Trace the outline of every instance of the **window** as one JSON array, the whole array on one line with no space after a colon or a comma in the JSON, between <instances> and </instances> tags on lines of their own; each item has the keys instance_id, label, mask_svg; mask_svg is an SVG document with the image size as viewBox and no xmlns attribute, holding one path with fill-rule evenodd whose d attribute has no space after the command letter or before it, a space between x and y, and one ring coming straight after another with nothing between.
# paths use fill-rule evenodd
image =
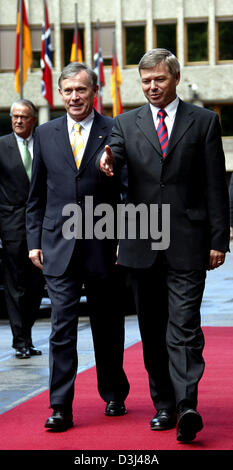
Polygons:
<instances>
[{"instance_id":1,"label":"window","mask_svg":"<svg viewBox=\"0 0 233 470\"><path fill-rule=\"evenodd\" d=\"M233 105L226 105L221 107L221 116L222 134L224 136L233 136Z\"/></svg>"},{"instance_id":2,"label":"window","mask_svg":"<svg viewBox=\"0 0 233 470\"><path fill-rule=\"evenodd\" d=\"M14 71L15 67L15 57L16 35L16 30L8 30L2 29L4 30L0 30L0 71ZM31 44L32 48L33 56L32 68L40 68L41 46L41 39L42 31L41 26L37 28L30 28ZM52 48L53 46L53 31L51 31Z\"/></svg>"},{"instance_id":3,"label":"window","mask_svg":"<svg viewBox=\"0 0 233 470\"><path fill-rule=\"evenodd\" d=\"M231 21L218 21L217 23L218 39L218 55L217 60L222 61L224 61L233 60L233 20Z\"/></svg>"},{"instance_id":4,"label":"window","mask_svg":"<svg viewBox=\"0 0 233 470\"><path fill-rule=\"evenodd\" d=\"M170 24L156 24L155 27L155 35L156 39L155 42L156 46L155 47L168 49L169 50L175 55L177 55L176 36L176 26L175 22Z\"/></svg>"},{"instance_id":5,"label":"window","mask_svg":"<svg viewBox=\"0 0 233 470\"><path fill-rule=\"evenodd\" d=\"M10 108L8 112L0 112L0 135L2 136L8 134L12 132L11 120L9 112L10 112Z\"/></svg>"},{"instance_id":6,"label":"window","mask_svg":"<svg viewBox=\"0 0 233 470\"><path fill-rule=\"evenodd\" d=\"M141 58L145 52L145 26L139 25L134 26L125 26L125 61L125 65L137 65Z\"/></svg>"},{"instance_id":7,"label":"window","mask_svg":"<svg viewBox=\"0 0 233 470\"><path fill-rule=\"evenodd\" d=\"M102 53L103 62L104 66L108 66L111 65L113 50L113 33L115 32L115 28L114 26L106 25L104 26L100 25L99 30L99 47L101 47ZM92 50L93 52L92 57L94 57L96 32L97 33L96 25L94 25L92 31Z\"/></svg>"},{"instance_id":8,"label":"window","mask_svg":"<svg viewBox=\"0 0 233 470\"><path fill-rule=\"evenodd\" d=\"M41 48L42 38L41 40L42 33L42 29L43 28L40 27L36 28L32 28L30 29L32 50L33 54L32 69L37 69L41 68L40 59L41 61ZM54 35L53 30L51 30L51 34L52 52L52 62L53 64L54 50L54 43L53 38L54 40Z\"/></svg>"},{"instance_id":9,"label":"window","mask_svg":"<svg viewBox=\"0 0 233 470\"><path fill-rule=\"evenodd\" d=\"M50 111L50 120L51 120L64 116L65 112L65 109L59 108L61 109L51 110Z\"/></svg>"},{"instance_id":10,"label":"window","mask_svg":"<svg viewBox=\"0 0 233 470\"><path fill-rule=\"evenodd\" d=\"M63 31L63 47L64 55L63 57L65 66L69 64L70 62L70 58L72 45L74 33L74 28L64 28ZM84 30L80 28L78 28L78 30L80 37L83 62L84 60Z\"/></svg>"},{"instance_id":11,"label":"window","mask_svg":"<svg viewBox=\"0 0 233 470\"><path fill-rule=\"evenodd\" d=\"M194 23L186 23L186 62L208 62L208 22L196 22Z\"/></svg>"},{"instance_id":12,"label":"window","mask_svg":"<svg viewBox=\"0 0 233 470\"><path fill-rule=\"evenodd\" d=\"M224 104L217 104L213 105L209 105L205 107L212 110L218 113L222 129L222 136L225 137L233 137L233 118L232 120L233 112L233 104L226 105Z\"/></svg>"},{"instance_id":13,"label":"window","mask_svg":"<svg viewBox=\"0 0 233 470\"><path fill-rule=\"evenodd\" d=\"M16 35L16 31L12 29L12 30L11 30L4 29L0 30L0 69L2 72L7 71L13 71L15 67L15 55Z\"/></svg>"}]
</instances>

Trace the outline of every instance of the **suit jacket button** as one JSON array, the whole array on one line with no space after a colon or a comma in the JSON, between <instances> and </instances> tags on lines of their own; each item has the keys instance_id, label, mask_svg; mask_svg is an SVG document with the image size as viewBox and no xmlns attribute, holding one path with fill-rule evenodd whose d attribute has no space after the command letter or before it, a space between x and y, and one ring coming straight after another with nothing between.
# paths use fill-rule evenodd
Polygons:
<instances>
[{"instance_id":1,"label":"suit jacket button","mask_svg":"<svg viewBox=\"0 0 233 470\"><path fill-rule=\"evenodd\" d=\"M160 182L160 187L163 188L165 187L165 184L162 182Z\"/></svg>"}]
</instances>

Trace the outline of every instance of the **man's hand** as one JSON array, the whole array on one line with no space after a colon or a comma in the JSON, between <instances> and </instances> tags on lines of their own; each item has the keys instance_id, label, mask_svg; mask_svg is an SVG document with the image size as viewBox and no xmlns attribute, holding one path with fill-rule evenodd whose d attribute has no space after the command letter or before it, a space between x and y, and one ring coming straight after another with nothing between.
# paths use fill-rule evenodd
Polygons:
<instances>
[{"instance_id":1,"label":"man's hand","mask_svg":"<svg viewBox=\"0 0 233 470\"><path fill-rule=\"evenodd\" d=\"M209 269L211 270L216 268L220 266L224 263L225 259L225 253L220 251L215 250L211 250L210 252L210 256Z\"/></svg>"},{"instance_id":2,"label":"man's hand","mask_svg":"<svg viewBox=\"0 0 233 470\"><path fill-rule=\"evenodd\" d=\"M114 159L112 150L111 149L107 144L105 147L105 151L102 156L100 160L100 167L103 172L108 176L112 176L114 175L113 170L113 163Z\"/></svg>"},{"instance_id":3,"label":"man's hand","mask_svg":"<svg viewBox=\"0 0 233 470\"><path fill-rule=\"evenodd\" d=\"M43 270L43 254L41 249L34 249L29 251L29 257L35 266L42 270Z\"/></svg>"}]
</instances>

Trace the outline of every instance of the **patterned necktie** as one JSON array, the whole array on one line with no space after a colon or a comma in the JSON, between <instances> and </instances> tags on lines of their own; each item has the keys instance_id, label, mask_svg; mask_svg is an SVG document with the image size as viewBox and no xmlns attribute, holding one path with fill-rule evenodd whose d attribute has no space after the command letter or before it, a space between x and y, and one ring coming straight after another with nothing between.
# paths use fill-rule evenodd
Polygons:
<instances>
[{"instance_id":1,"label":"patterned necktie","mask_svg":"<svg viewBox=\"0 0 233 470\"><path fill-rule=\"evenodd\" d=\"M32 161L32 158L30 152L28 148L28 141L26 140L23 141L24 146L23 161L26 172L28 176L29 180L31 180Z\"/></svg>"},{"instance_id":2,"label":"patterned necktie","mask_svg":"<svg viewBox=\"0 0 233 470\"><path fill-rule=\"evenodd\" d=\"M81 162L83 154L84 142L83 138L81 134L81 126L77 123L73 125L74 131L75 129L74 136L72 143L72 149L76 165L77 168L79 169Z\"/></svg>"},{"instance_id":3,"label":"patterned necktie","mask_svg":"<svg viewBox=\"0 0 233 470\"><path fill-rule=\"evenodd\" d=\"M157 133L163 156L164 159L166 152L168 144L168 134L167 127L164 120L167 114L165 110L164 109L160 109L158 112L159 122L157 129Z\"/></svg>"}]
</instances>

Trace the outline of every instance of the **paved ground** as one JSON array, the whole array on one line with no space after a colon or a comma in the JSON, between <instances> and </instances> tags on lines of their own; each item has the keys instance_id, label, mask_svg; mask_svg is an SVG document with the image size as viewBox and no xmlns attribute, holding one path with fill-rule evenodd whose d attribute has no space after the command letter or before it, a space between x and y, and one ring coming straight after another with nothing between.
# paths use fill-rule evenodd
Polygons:
<instances>
[{"instance_id":1,"label":"paved ground","mask_svg":"<svg viewBox=\"0 0 233 470\"><path fill-rule=\"evenodd\" d=\"M36 322L33 329L33 341L36 346L43 351L42 356L32 357L30 359L20 360L14 358L14 351L11 347L11 332L7 321L0 321L0 414L4 412L48 388L48 341L50 330L50 319L41 319ZM78 350L79 364L78 373L95 365L92 339L88 317L83 317L79 323L78 338ZM132 316L126 318L126 338L125 343L126 347L130 346L140 339L136 318Z\"/></svg>"},{"instance_id":2,"label":"paved ground","mask_svg":"<svg viewBox=\"0 0 233 470\"><path fill-rule=\"evenodd\" d=\"M48 388L48 340L50 329L50 319L40 319L35 324L33 330L33 340L36 346L40 348L43 352L42 356L24 360L17 360L14 356L14 351L11 347L11 333L8 320L0 320L0 413L2 413ZM208 272L207 276L206 287L201 310L202 326L233 326L233 254L228 252L225 264L214 271ZM88 317L83 317L79 324L78 344L79 358L79 372L80 372L94 365L94 361L93 346ZM126 335L125 346L128 347L136 342L140 340L137 320L135 316L128 316L126 319ZM233 243L231 243L231 249L233 249Z\"/></svg>"}]
</instances>

